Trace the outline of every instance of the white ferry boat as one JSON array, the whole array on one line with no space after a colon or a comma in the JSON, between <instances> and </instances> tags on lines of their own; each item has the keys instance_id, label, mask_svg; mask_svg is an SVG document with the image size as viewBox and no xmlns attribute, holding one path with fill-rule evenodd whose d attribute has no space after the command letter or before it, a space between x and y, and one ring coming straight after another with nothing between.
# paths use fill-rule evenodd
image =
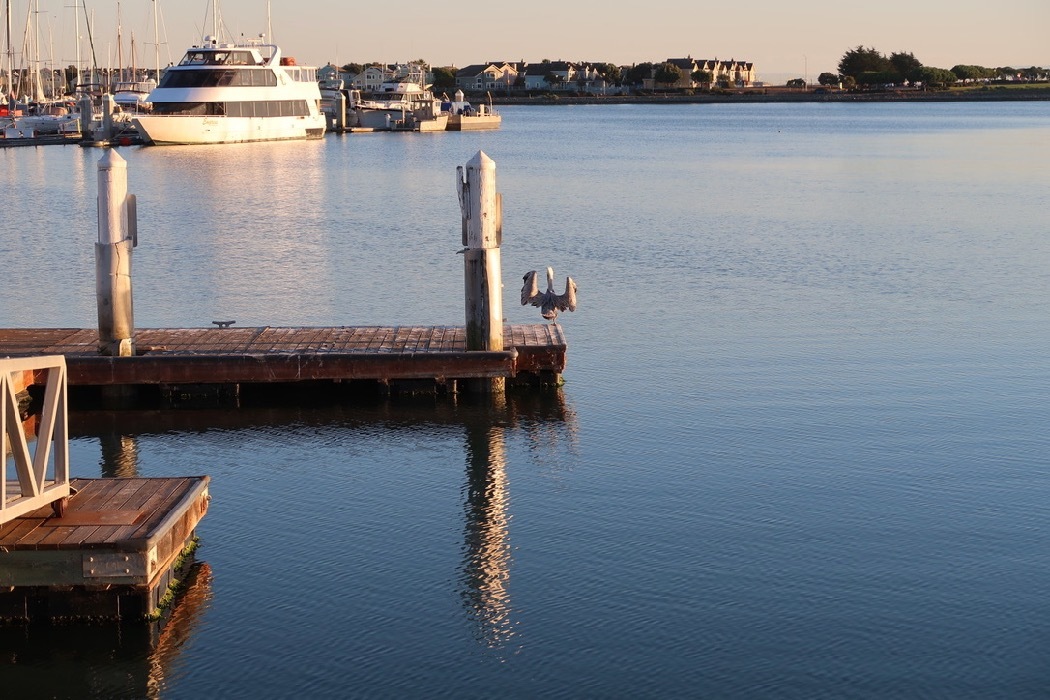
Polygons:
<instances>
[{"instance_id":1,"label":"white ferry boat","mask_svg":"<svg viewBox=\"0 0 1050 700\"><path fill-rule=\"evenodd\" d=\"M169 66L156 89L150 93L148 100L152 105L152 114L136 116L135 123L144 140L155 145L174 144L210 144L295 139L321 138L325 130L325 118L320 109L320 95L315 68L296 66L294 59L282 57L279 46L264 43L224 44L211 37L205 37L204 45L190 48L178 65Z\"/></svg>"}]
</instances>

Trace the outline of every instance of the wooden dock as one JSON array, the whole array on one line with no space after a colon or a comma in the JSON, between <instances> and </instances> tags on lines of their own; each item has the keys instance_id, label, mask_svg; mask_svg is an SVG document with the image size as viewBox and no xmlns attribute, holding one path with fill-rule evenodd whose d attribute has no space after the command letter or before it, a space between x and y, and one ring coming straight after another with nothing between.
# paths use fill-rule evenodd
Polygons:
<instances>
[{"instance_id":1,"label":"wooden dock","mask_svg":"<svg viewBox=\"0 0 1050 700\"><path fill-rule=\"evenodd\" d=\"M455 391L455 381L499 377L541 384L557 384L565 366L567 345L561 327L555 324L505 325L503 351L466 351L465 328L442 326L338 327L245 327L170 329L139 329L134 332L135 355L130 357L100 356L97 329L60 329L38 328L0 329L0 356L62 355L66 358L69 388L114 386L288 384L319 381L342 382L369 380L385 385L400 381L428 381Z\"/></svg>"},{"instance_id":2,"label":"wooden dock","mask_svg":"<svg viewBox=\"0 0 1050 700\"><path fill-rule=\"evenodd\" d=\"M194 544L194 529L209 507L208 476L175 478L125 478L75 479L70 483L75 491L61 518L47 505L0 526L0 620L113 619L131 620L158 616L170 598L169 592L185 567Z\"/></svg>"}]
</instances>

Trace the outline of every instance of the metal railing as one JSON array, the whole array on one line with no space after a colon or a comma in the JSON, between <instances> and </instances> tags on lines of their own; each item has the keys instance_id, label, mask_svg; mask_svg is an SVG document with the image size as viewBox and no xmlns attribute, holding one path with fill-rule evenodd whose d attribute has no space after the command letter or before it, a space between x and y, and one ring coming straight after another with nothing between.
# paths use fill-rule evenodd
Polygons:
<instances>
[{"instance_id":1,"label":"metal railing","mask_svg":"<svg viewBox=\"0 0 1050 700\"><path fill-rule=\"evenodd\" d=\"M67 379L65 358L61 356L44 356L31 358L0 358L0 452L5 462L0 487L0 525L49 504L60 515L70 494L69 475ZM38 421L37 436L32 451L24 427L19 405L17 378L27 371L46 374L46 387ZM8 480L13 465L15 478Z\"/></svg>"}]
</instances>

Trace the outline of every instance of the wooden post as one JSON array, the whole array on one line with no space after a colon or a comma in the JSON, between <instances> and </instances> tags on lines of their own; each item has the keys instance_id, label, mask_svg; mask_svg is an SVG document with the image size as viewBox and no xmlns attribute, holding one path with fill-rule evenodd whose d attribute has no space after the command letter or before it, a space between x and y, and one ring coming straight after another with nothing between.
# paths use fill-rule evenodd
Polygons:
<instances>
[{"instance_id":1,"label":"wooden post","mask_svg":"<svg viewBox=\"0 0 1050 700\"><path fill-rule=\"evenodd\" d=\"M347 102L345 94L340 89L338 96L336 106L337 105L334 129L337 133L342 133L346 130L347 120L346 118Z\"/></svg>"},{"instance_id":2,"label":"wooden post","mask_svg":"<svg viewBox=\"0 0 1050 700\"><path fill-rule=\"evenodd\" d=\"M114 130L113 125L113 114L115 105L115 101L112 94L105 94L102 98L102 119L101 134L97 135L89 134L85 135L93 140L108 141L112 139Z\"/></svg>"},{"instance_id":3,"label":"wooden post","mask_svg":"<svg viewBox=\"0 0 1050 700\"><path fill-rule=\"evenodd\" d=\"M503 317L500 248L502 232L502 211L501 198L496 191L495 176L495 162L480 150L466 165L457 167L458 193L462 216L465 274L466 338L467 350L503 351ZM502 391L506 382L503 378L480 380L475 387L483 391Z\"/></svg>"},{"instance_id":4,"label":"wooden post","mask_svg":"<svg viewBox=\"0 0 1050 700\"><path fill-rule=\"evenodd\" d=\"M79 101L81 139L90 139L91 135L91 128L94 110L92 99L90 95L84 94Z\"/></svg>"},{"instance_id":5,"label":"wooden post","mask_svg":"<svg viewBox=\"0 0 1050 700\"><path fill-rule=\"evenodd\" d=\"M127 162L113 149L106 151L98 164L98 241L95 246L96 258L96 292L100 354L112 356L131 356L135 355L133 337L134 330L132 296L131 256L135 241L135 218L134 195L127 195Z\"/></svg>"}]
</instances>

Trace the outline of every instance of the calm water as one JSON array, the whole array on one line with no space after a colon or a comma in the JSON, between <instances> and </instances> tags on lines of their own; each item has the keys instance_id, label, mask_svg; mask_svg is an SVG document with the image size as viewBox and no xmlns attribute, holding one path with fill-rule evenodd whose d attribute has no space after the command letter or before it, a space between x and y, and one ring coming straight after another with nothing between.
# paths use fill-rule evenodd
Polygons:
<instances>
[{"instance_id":1,"label":"calm water","mask_svg":"<svg viewBox=\"0 0 1050 700\"><path fill-rule=\"evenodd\" d=\"M1036 698L1050 694L1050 311L1050 103L1016 104L507 107L499 133L335 136L311 143L122 150L140 211L140 244L135 255L135 314L140 327L200 325L225 317L244 325L459 324L464 317L455 170L481 149L494 159L504 202L505 316L514 323L542 320L515 302L523 272L550 264L579 283L580 309L561 318L570 343L564 390L496 405L419 401L322 409L72 415L74 472L81 476L210 474L214 501L201 527L200 568L176 617L159 637L136 628L0 629L0 685L60 697L517 697ZM5 233L0 239L0 326L93 326L96 150L51 147L0 151Z\"/></svg>"}]
</instances>

